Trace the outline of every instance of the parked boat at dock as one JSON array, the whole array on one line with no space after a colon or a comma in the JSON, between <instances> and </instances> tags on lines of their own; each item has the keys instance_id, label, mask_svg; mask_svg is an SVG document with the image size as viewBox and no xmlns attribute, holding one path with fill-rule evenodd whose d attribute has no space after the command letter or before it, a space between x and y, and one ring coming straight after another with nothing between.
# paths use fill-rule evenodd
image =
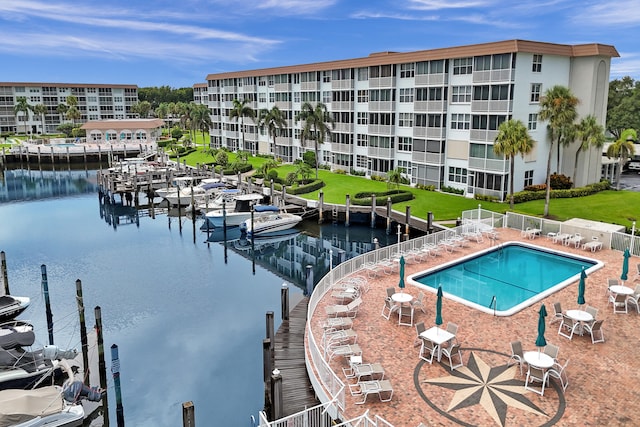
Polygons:
<instances>
[{"instance_id":1,"label":"parked boat at dock","mask_svg":"<svg viewBox=\"0 0 640 427\"><path fill-rule=\"evenodd\" d=\"M29 306L30 302L30 297L25 297L8 295L0 296L0 322L2 322L13 319L20 314Z\"/></svg>"},{"instance_id":2,"label":"parked boat at dock","mask_svg":"<svg viewBox=\"0 0 640 427\"><path fill-rule=\"evenodd\" d=\"M208 222L211 227L222 227L226 220L226 227L231 227L240 226L246 220L251 218L251 210L254 209L254 218L271 214L279 211L279 207L272 205L260 205L259 202L263 201L263 196L258 194L245 194L235 197L235 206L231 209L222 209L214 210L205 214Z\"/></svg>"},{"instance_id":3,"label":"parked boat at dock","mask_svg":"<svg viewBox=\"0 0 640 427\"><path fill-rule=\"evenodd\" d=\"M284 212L271 214L257 217L252 220L250 219L245 220L241 226L241 228L246 230L248 236L264 233L270 233L282 231L290 229L296 226L303 219L302 216Z\"/></svg>"},{"instance_id":4,"label":"parked boat at dock","mask_svg":"<svg viewBox=\"0 0 640 427\"><path fill-rule=\"evenodd\" d=\"M220 182L218 178L211 178L205 179L196 185L193 185L194 180L190 177L181 177L175 179L177 186L171 189L156 190L156 194L162 196L171 206L186 206L192 204L192 198L195 198L198 203L211 193L215 193L227 187L225 183Z\"/></svg>"}]
</instances>

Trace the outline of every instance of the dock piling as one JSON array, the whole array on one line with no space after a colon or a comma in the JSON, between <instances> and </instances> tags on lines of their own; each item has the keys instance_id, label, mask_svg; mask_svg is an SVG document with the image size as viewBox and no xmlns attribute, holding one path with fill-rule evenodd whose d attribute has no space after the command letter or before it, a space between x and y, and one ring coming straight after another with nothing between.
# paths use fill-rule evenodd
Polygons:
<instances>
[{"instance_id":1,"label":"dock piling","mask_svg":"<svg viewBox=\"0 0 640 427\"><path fill-rule=\"evenodd\" d=\"M118 351L118 347L115 343L111 347L111 352L112 366L111 368L114 381L114 385L116 396L116 409L117 427L124 427L125 424L121 392L120 371L120 364Z\"/></svg>"},{"instance_id":2,"label":"dock piling","mask_svg":"<svg viewBox=\"0 0 640 427\"><path fill-rule=\"evenodd\" d=\"M281 312L282 320L289 320L289 289L287 284L283 282L281 290Z\"/></svg>"},{"instance_id":3,"label":"dock piling","mask_svg":"<svg viewBox=\"0 0 640 427\"><path fill-rule=\"evenodd\" d=\"M79 278L76 282L76 298L78 309L80 324L80 333L82 353L83 363L83 381L85 385L90 386L89 372L90 368L89 363L89 358L88 354L89 350L87 334L83 299L82 284Z\"/></svg>"},{"instance_id":4,"label":"dock piling","mask_svg":"<svg viewBox=\"0 0 640 427\"><path fill-rule=\"evenodd\" d=\"M372 193L371 198L371 215L370 226L371 228L375 228L375 219L376 201L376 197L375 193Z\"/></svg>"},{"instance_id":5,"label":"dock piling","mask_svg":"<svg viewBox=\"0 0 640 427\"><path fill-rule=\"evenodd\" d=\"M324 195L322 190L320 190L319 195L319 207L318 211L319 215L318 223L321 224L323 223L324 200Z\"/></svg>"},{"instance_id":6,"label":"dock piling","mask_svg":"<svg viewBox=\"0 0 640 427\"><path fill-rule=\"evenodd\" d=\"M3 283L4 295L10 295L9 286L7 267L6 259L6 255L4 251L0 251L0 262L1 266L0 266L2 278Z\"/></svg>"},{"instance_id":7,"label":"dock piling","mask_svg":"<svg viewBox=\"0 0 640 427\"><path fill-rule=\"evenodd\" d=\"M41 266L42 284L42 288L45 300L46 316L49 341L49 345L54 345L53 330L53 316L51 310L48 283L46 268L46 265L42 264Z\"/></svg>"},{"instance_id":8,"label":"dock piling","mask_svg":"<svg viewBox=\"0 0 640 427\"><path fill-rule=\"evenodd\" d=\"M283 410L282 387L282 375L278 369L274 369L272 373L271 380L272 411L273 420L277 420L283 417Z\"/></svg>"},{"instance_id":9,"label":"dock piling","mask_svg":"<svg viewBox=\"0 0 640 427\"><path fill-rule=\"evenodd\" d=\"M195 427L195 407L192 401L188 401L183 403L182 408L183 406L183 427Z\"/></svg>"},{"instance_id":10,"label":"dock piling","mask_svg":"<svg viewBox=\"0 0 640 427\"><path fill-rule=\"evenodd\" d=\"M387 198L386 209L386 232L387 234L391 234L391 207L392 203L390 197Z\"/></svg>"},{"instance_id":11,"label":"dock piling","mask_svg":"<svg viewBox=\"0 0 640 427\"><path fill-rule=\"evenodd\" d=\"M94 309L96 322L95 327L97 336L98 356L98 364L100 387L105 390L107 389L107 384L106 365L104 351L104 345L102 328L101 307L97 305ZM108 408L107 393L104 392L102 402L103 408ZM104 417L106 427L108 427L108 417Z\"/></svg>"},{"instance_id":12,"label":"dock piling","mask_svg":"<svg viewBox=\"0 0 640 427\"><path fill-rule=\"evenodd\" d=\"M346 204L345 223L345 227L349 227L350 223L350 196L348 193L346 196L345 206Z\"/></svg>"},{"instance_id":13,"label":"dock piling","mask_svg":"<svg viewBox=\"0 0 640 427\"><path fill-rule=\"evenodd\" d=\"M274 312L269 310L266 314L266 336L271 342L271 349L273 349L273 343L275 335L274 328Z\"/></svg>"}]
</instances>

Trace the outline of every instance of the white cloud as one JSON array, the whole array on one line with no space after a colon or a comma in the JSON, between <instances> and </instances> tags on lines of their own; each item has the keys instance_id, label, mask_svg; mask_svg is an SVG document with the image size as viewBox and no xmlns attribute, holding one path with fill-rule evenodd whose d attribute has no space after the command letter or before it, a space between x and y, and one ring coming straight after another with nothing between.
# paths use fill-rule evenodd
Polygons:
<instances>
[{"instance_id":1,"label":"white cloud","mask_svg":"<svg viewBox=\"0 0 640 427\"><path fill-rule=\"evenodd\" d=\"M440 19L440 17L436 15L421 16L404 14L400 13L396 13L374 12L363 11L354 13L349 16L354 19L394 19L399 20L422 21L435 21Z\"/></svg>"},{"instance_id":2,"label":"white cloud","mask_svg":"<svg viewBox=\"0 0 640 427\"><path fill-rule=\"evenodd\" d=\"M574 16L573 20L575 24L584 25L596 25L600 26L607 25L613 25L611 26L622 25L637 26L640 21L640 6L637 0L620 0L616 1L598 1L579 9L578 14Z\"/></svg>"},{"instance_id":3,"label":"white cloud","mask_svg":"<svg viewBox=\"0 0 640 427\"><path fill-rule=\"evenodd\" d=\"M626 76L630 76L640 80L640 54L636 53L621 53L621 58L612 58L611 68L610 70L611 78L618 78Z\"/></svg>"},{"instance_id":4,"label":"white cloud","mask_svg":"<svg viewBox=\"0 0 640 427\"><path fill-rule=\"evenodd\" d=\"M409 9L420 10L431 10L454 9L478 7L483 7L491 3L484 0L461 0L457 1L439 0L410 0L408 7Z\"/></svg>"}]
</instances>

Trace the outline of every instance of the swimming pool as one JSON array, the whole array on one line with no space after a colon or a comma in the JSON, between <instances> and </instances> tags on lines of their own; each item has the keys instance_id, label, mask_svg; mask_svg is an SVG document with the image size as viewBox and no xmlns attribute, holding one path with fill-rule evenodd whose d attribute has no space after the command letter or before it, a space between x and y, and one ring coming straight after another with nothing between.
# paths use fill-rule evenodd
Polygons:
<instances>
[{"instance_id":1,"label":"swimming pool","mask_svg":"<svg viewBox=\"0 0 640 427\"><path fill-rule=\"evenodd\" d=\"M407 277L407 282L432 292L436 292L438 285L442 286L445 297L475 308L481 311L499 316L509 316L578 280L582 267L589 274L604 266L602 262L594 259L552 250L521 242L508 242Z\"/></svg>"}]
</instances>

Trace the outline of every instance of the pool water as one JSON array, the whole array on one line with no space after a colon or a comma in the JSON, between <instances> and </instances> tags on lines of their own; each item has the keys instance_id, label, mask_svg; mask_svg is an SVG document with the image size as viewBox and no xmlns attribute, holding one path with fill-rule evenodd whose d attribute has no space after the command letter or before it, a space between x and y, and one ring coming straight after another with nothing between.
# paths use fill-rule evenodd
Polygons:
<instances>
[{"instance_id":1,"label":"pool water","mask_svg":"<svg viewBox=\"0 0 640 427\"><path fill-rule=\"evenodd\" d=\"M445 296L489 313L504 316L513 314L571 283L579 280L581 269L585 268L587 274L601 267L602 263L596 260L551 250L518 242L511 242L463 258L426 271L409 276L408 280L412 280L414 284L434 292L440 284Z\"/></svg>"}]
</instances>

